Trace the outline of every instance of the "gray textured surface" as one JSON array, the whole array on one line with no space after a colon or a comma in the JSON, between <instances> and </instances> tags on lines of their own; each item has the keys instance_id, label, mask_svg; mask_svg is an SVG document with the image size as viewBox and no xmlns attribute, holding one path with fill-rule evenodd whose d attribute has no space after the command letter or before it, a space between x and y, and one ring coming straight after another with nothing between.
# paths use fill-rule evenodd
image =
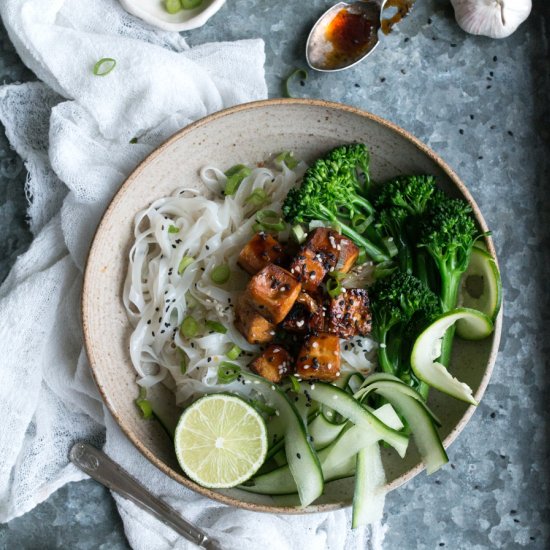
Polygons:
<instances>
[{"instance_id":1,"label":"gray textured surface","mask_svg":"<svg viewBox=\"0 0 550 550\"><path fill-rule=\"evenodd\" d=\"M450 450L451 464L432 476L421 475L388 497L386 508L386 549L480 548L548 548L550 544L548 404L550 397L545 375L550 351L545 325L549 322L548 280L550 275L550 197L545 187L550 179L550 122L547 26L550 22L550 9L540 0L530 18L509 40L497 41L465 35L455 24L448 1L424 0L365 63L350 71L333 75L311 74L303 86L294 82L295 95L334 100L361 107L401 125L434 148L464 178L493 230L502 269L506 306L501 350L490 386L473 419ZM121 526L108 492L89 481L66 486L29 514L0 527L0 548L127 548ZM266 40L267 76L271 97L281 94L281 80L296 67L304 67L303 52L308 27L331 2L294 0L274 4L265 0L229 0L222 10L202 29L187 34L190 44L260 36ZM25 227L24 168L0 134L0 280L31 239ZM18 61L4 33L0 30L0 82L32 78Z\"/></svg>"}]
</instances>

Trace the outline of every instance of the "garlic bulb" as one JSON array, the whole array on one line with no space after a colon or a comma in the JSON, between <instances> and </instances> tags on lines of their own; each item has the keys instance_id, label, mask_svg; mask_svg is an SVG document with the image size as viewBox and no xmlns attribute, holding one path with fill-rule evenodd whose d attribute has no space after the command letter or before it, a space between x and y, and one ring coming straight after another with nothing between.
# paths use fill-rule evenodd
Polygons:
<instances>
[{"instance_id":1,"label":"garlic bulb","mask_svg":"<svg viewBox=\"0 0 550 550\"><path fill-rule=\"evenodd\" d=\"M528 16L531 10L532 4L531 0L451 0L455 13L456 21L463 30L471 34L488 36L492 38L504 38L512 34L517 28Z\"/></svg>"}]
</instances>

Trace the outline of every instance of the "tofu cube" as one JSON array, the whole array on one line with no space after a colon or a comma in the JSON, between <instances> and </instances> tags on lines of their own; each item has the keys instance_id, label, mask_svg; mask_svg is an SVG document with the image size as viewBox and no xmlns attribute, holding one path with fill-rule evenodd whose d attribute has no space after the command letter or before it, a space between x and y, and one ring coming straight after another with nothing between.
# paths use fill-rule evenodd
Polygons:
<instances>
[{"instance_id":1,"label":"tofu cube","mask_svg":"<svg viewBox=\"0 0 550 550\"><path fill-rule=\"evenodd\" d=\"M370 304L367 291L364 289L345 289L347 290L331 300L330 304L326 313L326 328L327 332L337 335L342 338L350 338L357 335L364 336L368 335L371 331L372 327L372 319L370 309Z\"/></svg>"},{"instance_id":2,"label":"tofu cube","mask_svg":"<svg viewBox=\"0 0 550 550\"><path fill-rule=\"evenodd\" d=\"M244 293L237 301L235 309L235 326L250 344L262 344L271 342L274 338L276 333L276 327L266 319L258 313L250 302Z\"/></svg>"},{"instance_id":3,"label":"tofu cube","mask_svg":"<svg viewBox=\"0 0 550 550\"><path fill-rule=\"evenodd\" d=\"M315 252L324 254L329 265L329 270L333 269L345 273L349 271L354 264L359 254L359 249L352 240L334 230L327 228L317 228L311 235L306 244Z\"/></svg>"},{"instance_id":4,"label":"tofu cube","mask_svg":"<svg viewBox=\"0 0 550 550\"><path fill-rule=\"evenodd\" d=\"M270 263L279 263L284 260L285 253L282 246L273 236L268 233L263 232L259 232L251 239L241 251L238 259L238 263L244 270L253 275L260 271Z\"/></svg>"},{"instance_id":5,"label":"tofu cube","mask_svg":"<svg viewBox=\"0 0 550 550\"><path fill-rule=\"evenodd\" d=\"M351 240L335 231L327 228L317 228L311 234L290 266L290 272L301 281L305 291L312 292L320 285L329 271L337 270L343 272L349 271L358 257L359 249Z\"/></svg>"},{"instance_id":6,"label":"tofu cube","mask_svg":"<svg viewBox=\"0 0 550 550\"><path fill-rule=\"evenodd\" d=\"M319 333L308 336L298 354L295 369L296 375L302 379L311 379L327 381L333 381L340 375L340 341L337 335L326 333Z\"/></svg>"},{"instance_id":7,"label":"tofu cube","mask_svg":"<svg viewBox=\"0 0 550 550\"><path fill-rule=\"evenodd\" d=\"M283 320L291 309L300 293L302 285L286 270L273 264L269 264L264 268L252 277L248 284L246 292L250 301L257 312L271 322L277 324Z\"/></svg>"},{"instance_id":8,"label":"tofu cube","mask_svg":"<svg viewBox=\"0 0 550 550\"><path fill-rule=\"evenodd\" d=\"M289 332L300 333L304 333L309 332L310 320L311 314L307 308L301 303L295 303L295 304L282 322L281 327Z\"/></svg>"},{"instance_id":9,"label":"tofu cube","mask_svg":"<svg viewBox=\"0 0 550 550\"><path fill-rule=\"evenodd\" d=\"M279 383L285 375L289 374L292 366L292 358L286 350L280 346L272 344L257 358L249 366L254 372L272 382Z\"/></svg>"},{"instance_id":10,"label":"tofu cube","mask_svg":"<svg viewBox=\"0 0 550 550\"><path fill-rule=\"evenodd\" d=\"M282 323L282 328L290 332L300 333L324 331L324 324L325 308L323 298L319 296L314 297L302 291L292 309L285 318Z\"/></svg>"}]
</instances>

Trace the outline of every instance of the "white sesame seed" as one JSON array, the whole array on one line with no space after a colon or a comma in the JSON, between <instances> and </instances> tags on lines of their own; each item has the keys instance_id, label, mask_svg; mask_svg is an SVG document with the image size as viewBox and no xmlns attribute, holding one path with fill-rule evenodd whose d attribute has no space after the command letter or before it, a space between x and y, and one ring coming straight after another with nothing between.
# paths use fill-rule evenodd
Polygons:
<instances>
[{"instance_id":1,"label":"white sesame seed","mask_svg":"<svg viewBox=\"0 0 550 550\"><path fill-rule=\"evenodd\" d=\"M309 365L303 365L303 369L309 369Z\"/></svg>"},{"instance_id":2,"label":"white sesame seed","mask_svg":"<svg viewBox=\"0 0 550 550\"><path fill-rule=\"evenodd\" d=\"M312 343L312 348L316 348L319 347L318 341L317 343L316 341Z\"/></svg>"},{"instance_id":3,"label":"white sesame seed","mask_svg":"<svg viewBox=\"0 0 550 550\"><path fill-rule=\"evenodd\" d=\"M315 388L315 384L312 384L311 386L311 390L314 390Z\"/></svg>"}]
</instances>

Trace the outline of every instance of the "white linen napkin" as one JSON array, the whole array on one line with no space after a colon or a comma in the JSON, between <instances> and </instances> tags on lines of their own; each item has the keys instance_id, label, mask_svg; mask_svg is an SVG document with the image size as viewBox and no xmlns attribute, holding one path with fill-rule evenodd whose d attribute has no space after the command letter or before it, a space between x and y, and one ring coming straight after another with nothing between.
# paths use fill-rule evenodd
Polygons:
<instances>
[{"instance_id":1,"label":"white linen napkin","mask_svg":"<svg viewBox=\"0 0 550 550\"><path fill-rule=\"evenodd\" d=\"M80 438L100 445L106 440L105 451L138 479L229 548L274 548L340 549L352 543L349 533L349 517L345 512L297 517L262 515L226 507L192 493L159 472L141 456L126 439L102 405L82 347L79 306L83 266L94 229L114 192L140 160L172 133L204 115L232 105L266 97L263 41L257 40L208 44L189 49L181 36L152 29L123 11L115 0L1 0L0 15L21 58L43 82L0 87L0 117L12 146L23 158L28 171L29 223L35 238L29 250L19 258L0 290L0 406L3 412L0 435L0 521L5 522L32 509L63 484L86 477L66 460L71 443ZM190 548L186 541L129 502L115 495L128 540L135 549ZM93 76L92 66L102 57L116 58L116 68L105 77Z\"/></svg>"}]
</instances>

